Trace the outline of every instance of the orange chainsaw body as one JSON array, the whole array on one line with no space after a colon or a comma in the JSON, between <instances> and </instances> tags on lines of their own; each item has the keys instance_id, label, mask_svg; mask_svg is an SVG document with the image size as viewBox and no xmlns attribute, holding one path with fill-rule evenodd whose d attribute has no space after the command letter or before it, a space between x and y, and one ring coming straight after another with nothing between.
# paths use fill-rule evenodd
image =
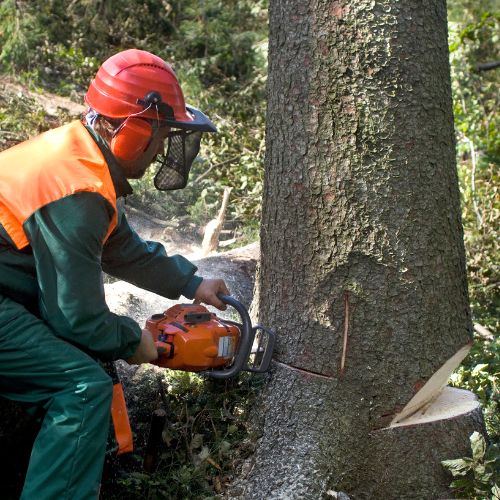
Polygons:
<instances>
[{"instance_id":1,"label":"orange chainsaw body","mask_svg":"<svg viewBox=\"0 0 500 500\"><path fill-rule=\"evenodd\" d=\"M194 304L179 304L170 308L161 314L156 314L147 320L146 327L152 334L159 353L159 359L154 363L161 367L179 370L196 372L224 367L231 363L236 351L240 335L240 330L236 324L223 321L203 306Z\"/></svg>"}]
</instances>

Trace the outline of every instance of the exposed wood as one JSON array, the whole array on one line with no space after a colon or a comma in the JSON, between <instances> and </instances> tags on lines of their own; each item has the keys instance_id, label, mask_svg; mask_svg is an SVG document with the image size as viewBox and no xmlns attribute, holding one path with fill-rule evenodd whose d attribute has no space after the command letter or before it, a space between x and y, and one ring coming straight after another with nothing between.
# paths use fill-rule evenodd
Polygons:
<instances>
[{"instance_id":1,"label":"exposed wood","mask_svg":"<svg viewBox=\"0 0 500 500\"><path fill-rule=\"evenodd\" d=\"M416 414L405 421L390 427L371 433L366 443L377 459L366 466L367 481L372 485L367 498L373 499L398 500L402 498L426 499L452 499L447 487L453 479L441 464L437 468L434 464L443 460L462 458L471 455L469 436L475 431L485 434L481 410L478 400L471 392L447 387L424 414ZM397 495L402 491L408 491L406 496ZM412 469L407 472L406 467Z\"/></svg>"},{"instance_id":2,"label":"exposed wood","mask_svg":"<svg viewBox=\"0 0 500 500\"><path fill-rule=\"evenodd\" d=\"M390 428L425 424L441 420L451 419L465 415L478 409L480 405L478 399L472 392L446 386L440 392L430 404L423 407L404 418L395 420L395 423L391 423Z\"/></svg>"},{"instance_id":3,"label":"exposed wood","mask_svg":"<svg viewBox=\"0 0 500 500\"><path fill-rule=\"evenodd\" d=\"M221 241L219 243L219 247L223 248L227 246L231 245L237 242L237 238L230 238L232 239Z\"/></svg>"},{"instance_id":4,"label":"exposed wood","mask_svg":"<svg viewBox=\"0 0 500 500\"><path fill-rule=\"evenodd\" d=\"M474 330L478 335L487 340L493 340L494 336L492 332L482 325L478 323L474 323Z\"/></svg>"},{"instance_id":5,"label":"exposed wood","mask_svg":"<svg viewBox=\"0 0 500 500\"><path fill-rule=\"evenodd\" d=\"M431 404L438 397L448 381L452 373L460 364L467 355L472 346L472 342L462 348L448 360L444 363L442 367L437 370L427 382L408 403L401 412L397 414L391 422L391 427L405 421L414 414L422 411Z\"/></svg>"},{"instance_id":6,"label":"exposed wood","mask_svg":"<svg viewBox=\"0 0 500 500\"><path fill-rule=\"evenodd\" d=\"M344 325L343 342L341 362L340 371L340 375L343 375L344 371L347 352L348 339L349 323L349 296L347 290L344 294Z\"/></svg>"},{"instance_id":7,"label":"exposed wood","mask_svg":"<svg viewBox=\"0 0 500 500\"><path fill-rule=\"evenodd\" d=\"M202 256L206 256L217 249L219 242L219 236L223 226L228 205L230 193L233 189L225 186L221 206L217 217L206 224L202 247Z\"/></svg>"}]
</instances>

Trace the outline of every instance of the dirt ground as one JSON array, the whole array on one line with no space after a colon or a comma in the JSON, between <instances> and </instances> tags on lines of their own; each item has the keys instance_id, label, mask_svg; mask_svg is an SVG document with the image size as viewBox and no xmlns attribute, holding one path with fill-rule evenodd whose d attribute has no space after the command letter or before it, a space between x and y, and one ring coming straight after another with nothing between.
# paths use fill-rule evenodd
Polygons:
<instances>
[{"instance_id":1,"label":"dirt ground","mask_svg":"<svg viewBox=\"0 0 500 500\"><path fill-rule=\"evenodd\" d=\"M41 93L30 90L29 85L24 85L14 81L7 75L0 74L0 90L2 93L20 96L26 96L33 99L44 108L49 115L57 115L59 109L63 109L73 116L78 116L84 113L86 109L86 107L83 102L79 103L68 98L59 96L48 92Z\"/></svg>"}]
</instances>

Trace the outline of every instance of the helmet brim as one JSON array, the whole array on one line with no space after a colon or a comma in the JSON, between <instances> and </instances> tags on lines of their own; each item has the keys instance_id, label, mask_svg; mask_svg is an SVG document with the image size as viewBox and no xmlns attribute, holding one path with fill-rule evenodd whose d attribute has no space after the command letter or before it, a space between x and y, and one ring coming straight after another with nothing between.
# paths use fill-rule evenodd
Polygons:
<instances>
[{"instance_id":1,"label":"helmet brim","mask_svg":"<svg viewBox=\"0 0 500 500\"><path fill-rule=\"evenodd\" d=\"M217 128L209 118L202 112L196 108L186 105L186 109L189 114L193 119L189 121L185 121L167 120L162 119L162 123L164 123L172 128L176 128L184 130L191 130L203 132L217 132Z\"/></svg>"}]
</instances>

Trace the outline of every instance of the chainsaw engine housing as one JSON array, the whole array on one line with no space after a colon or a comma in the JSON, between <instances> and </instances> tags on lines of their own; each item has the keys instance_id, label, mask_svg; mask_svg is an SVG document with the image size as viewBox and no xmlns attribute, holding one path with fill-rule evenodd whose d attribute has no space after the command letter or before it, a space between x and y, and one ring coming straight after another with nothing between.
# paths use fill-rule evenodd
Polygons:
<instances>
[{"instance_id":1,"label":"chainsaw engine housing","mask_svg":"<svg viewBox=\"0 0 500 500\"><path fill-rule=\"evenodd\" d=\"M220 368L230 365L237 349L240 336L240 329L236 323L223 321L203 306L195 304L178 304L159 314L155 314L146 321L146 329L151 332L159 353L159 357L155 364L165 368L196 372Z\"/></svg>"}]
</instances>

